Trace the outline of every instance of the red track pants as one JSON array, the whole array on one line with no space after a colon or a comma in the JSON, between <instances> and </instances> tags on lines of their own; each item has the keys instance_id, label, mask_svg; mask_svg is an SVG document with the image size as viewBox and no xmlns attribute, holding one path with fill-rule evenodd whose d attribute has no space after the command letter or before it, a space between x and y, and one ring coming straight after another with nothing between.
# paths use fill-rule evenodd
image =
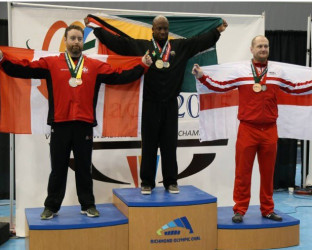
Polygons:
<instances>
[{"instance_id":1,"label":"red track pants","mask_svg":"<svg viewBox=\"0 0 312 250\"><path fill-rule=\"evenodd\" d=\"M235 178L233 199L235 203L233 209L234 213L239 213L243 215L245 214L248 208L250 200L251 178L253 165L256 153L258 157L260 176L260 208L262 215L266 215L274 211L273 192L273 180L276 157L277 149L277 141L278 137L277 132L277 126L275 125L268 127L261 128L263 127L256 128L241 122L239 127L236 145L236 163Z\"/></svg>"}]
</instances>

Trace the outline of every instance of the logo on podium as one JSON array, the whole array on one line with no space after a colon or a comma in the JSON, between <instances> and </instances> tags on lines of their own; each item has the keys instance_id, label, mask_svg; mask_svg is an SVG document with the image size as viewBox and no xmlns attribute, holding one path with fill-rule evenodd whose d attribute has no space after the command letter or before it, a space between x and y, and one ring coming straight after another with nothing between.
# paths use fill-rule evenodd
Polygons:
<instances>
[{"instance_id":1,"label":"logo on podium","mask_svg":"<svg viewBox=\"0 0 312 250\"><path fill-rule=\"evenodd\" d=\"M192 227L187 218L186 216L179 218L175 219L164 225L159 229L156 231L157 235L178 235L180 234L180 230L177 230L177 228L183 228L188 229L190 234L194 233ZM174 228L176 229L173 229Z\"/></svg>"},{"instance_id":2,"label":"logo on podium","mask_svg":"<svg viewBox=\"0 0 312 250\"><path fill-rule=\"evenodd\" d=\"M192 227L189 221L186 216L178 218L177 218L164 225L156 231L158 238L151 239L150 242L152 244L167 243L165 244L172 243L184 243L201 240L201 236L188 236L188 234L193 234L194 232ZM181 231L182 228L182 233Z\"/></svg>"}]
</instances>

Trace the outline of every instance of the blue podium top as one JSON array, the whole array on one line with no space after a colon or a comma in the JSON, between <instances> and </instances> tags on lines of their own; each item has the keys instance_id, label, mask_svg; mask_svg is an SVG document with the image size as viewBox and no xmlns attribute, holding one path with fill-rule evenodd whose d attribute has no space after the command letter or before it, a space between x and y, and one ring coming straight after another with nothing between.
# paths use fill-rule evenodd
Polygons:
<instances>
[{"instance_id":1,"label":"blue podium top","mask_svg":"<svg viewBox=\"0 0 312 250\"><path fill-rule=\"evenodd\" d=\"M254 205L249 207L246 214L244 215L242 223L236 223L232 222L232 218L234 214L232 207L218 207L218 229L253 229L268 228L283 227L296 225L301 224L299 220L281 212L277 210L274 211L279 215L282 216L283 220L279 222L280 221L273 221L269 219L264 218L261 214L259 205Z\"/></svg>"},{"instance_id":2,"label":"blue podium top","mask_svg":"<svg viewBox=\"0 0 312 250\"><path fill-rule=\"evenodd\" d=\"M96 206L100 213L99 217L90 218L85 215L80 214L81 206L62 206L57 216L50 220L41 220L40 215L44 208L25 208L26 217L28 224L30 230L48 230L71 229L76 229L91 228L111 226L117 225L128 224L128 219L112 204L100 204Z\"/></svg>"},{"instance_id":3,"label":"blue podium top","mask_svg":"<svg viewBox=\"0 0 312 250\"><path fill-rule=\"evenodd\" d=\"M129 188L113 189L113 193L129 207L158 207L175 206L194 205L211 203L215 203L217 200L217 198L191 185L184 186L179 186L180 190L180 194L172 194L167 191L162 187L157 187L153 189L151 195L142 195L140 188Z\"/></svg>"}]
</instances>

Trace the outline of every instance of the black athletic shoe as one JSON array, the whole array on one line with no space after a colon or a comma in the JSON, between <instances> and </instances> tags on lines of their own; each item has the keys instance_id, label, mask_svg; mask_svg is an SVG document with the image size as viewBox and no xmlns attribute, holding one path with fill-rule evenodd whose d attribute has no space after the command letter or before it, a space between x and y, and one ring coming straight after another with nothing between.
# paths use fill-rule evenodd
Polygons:
<instances>
[{"instance_id":1,"label":"black athletic shoe","mask_svg":"<svg viewBox=\"0 0 312 250\"><path fill-rule=\"evenodd\" d=\"M49 209L45 207L43 212L42 212L40 216L41 218L41 220L48 220L53 218L59 214L57 212L55 213Z\"/></svg>"},{"instance_id":2,"label":"black athletic shoe","mask_svg":"<svg viewBox=\"0 0 312 250\"><path fill-rule=\"evenodd\" d=\"M94 207L93 206L89 208L86 210L81 210L81 214L84 214L88 216L89 217L99 217L100 215L99 211Z\"/></svg>"},{"instance_id":3,"label":"black athletic shoe","mask_svg":"<svg viewBox=\"0 0 312 250\"><path fill-rule=\"evenodd\" d=\"M241 213L237 213L232 217L232 221L235 223L239 223L243 222L243 215L239 214Z\"/></svg>"},{"instance_id":4,"label":"black athletic shoe","mask_svg":"<svg viewBox=\"0 0 312 250\"><path fill-rule=\"evenodd\" d=\"M263 215L263 217L271 220L278 221L282 221L282 217L273 212L272 213L265 215Z\"/></svg>"},{"instance_id":5,"label":"black athletic shoe","mask_svg":"<svg viewBox=\"0 0 312 250\"><path fill-rule=\"evenodd\" d=\"M171 184L173 185L169 185L169 186L166 190L170 193L174 194L178 194L180 191L178 185L177 185Z\"/></svg>"},{"instance_id":6,"label":"black athletic shoe","mask_svg":"<svg viewBox=\"0 0 312 250\"><path fill-rule=\"evenodd\" d=\"M145 185L141 186L141 194L146 195L151 195L152 191L152 188L149 186L143 186Z\"/></svg>"}]
</instances>

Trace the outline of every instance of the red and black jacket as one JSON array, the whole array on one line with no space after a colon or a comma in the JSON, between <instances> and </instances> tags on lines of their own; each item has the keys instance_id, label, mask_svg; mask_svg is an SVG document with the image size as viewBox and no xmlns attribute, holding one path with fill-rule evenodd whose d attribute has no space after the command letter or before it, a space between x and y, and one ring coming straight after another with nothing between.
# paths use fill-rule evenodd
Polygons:
<instances>
[{"instance_id":1,"label":"red and black jacket","mask_svg":"<svg viewBox=\"0 0 312 250\"><path fill-rule=\"evenodd\" d=\"M95 108L97 103L98 93L101 83L110 84L123 84L132 82L140 78L147 66L141 63L129 70L123 70L120 68L112 68L109 64L84 56L84 61L82 77L82 85L73 88L69 84L69 79L72 78L65 59L64 52L58 56L43 57L36 61L20 60L12 60L5 53L0 65L9 76L27 79L46 79L48 94L49 109L47 123L50 125L55 122L78 121L82 121L93 124L95 126L97 125Z\"/></svg>"}]
</instances>

